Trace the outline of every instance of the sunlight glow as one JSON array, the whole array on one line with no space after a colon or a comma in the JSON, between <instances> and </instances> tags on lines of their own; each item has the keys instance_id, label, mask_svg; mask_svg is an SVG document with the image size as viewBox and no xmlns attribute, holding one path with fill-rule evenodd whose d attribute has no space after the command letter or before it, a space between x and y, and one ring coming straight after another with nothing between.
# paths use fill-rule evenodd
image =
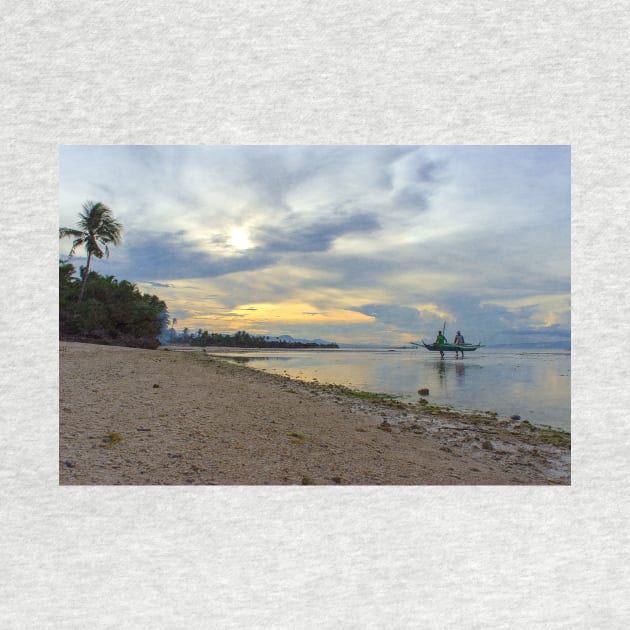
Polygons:
<instances>
[{"instance_id":1,"label":"sunlight glow","mask_svg":"<svg viewBox=\"0 0 630 630\"><path fill-rule=\"evenodd\" d=\"M282 303L266 303L242 305L234 309L235 313L242 315L244 321L275 320L285 324L305 323L338 324L358 323L372 320L368 316L352 311L334 308L321 311L307 303L295 302L284 302Z\"/></svg>"},{"instance_id":2,"label":"sunlight glow","mask_svg":"<svg viewBox=\"0 0 630 630\"><path fill-rule=\"evenodd\" d=\"M251 248L252 244L248 236L246 229L241 227L237 227L232 229L228 243L236 249L241 250L245 250Z\"/></svg>"}]
</instances>

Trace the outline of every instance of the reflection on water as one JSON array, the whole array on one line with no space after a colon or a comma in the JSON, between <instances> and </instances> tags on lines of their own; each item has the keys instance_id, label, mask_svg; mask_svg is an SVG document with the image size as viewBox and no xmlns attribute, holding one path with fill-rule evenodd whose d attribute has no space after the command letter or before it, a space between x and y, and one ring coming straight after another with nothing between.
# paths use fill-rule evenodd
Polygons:
<instances>
[{"instance_id":1,"label":"reflection on water","mask_svg":"<svg viewBox=\"0 0 630 630\"><path fill-rule=\"evenodd\" d=\"M407 401L417 401L419 388L429 388L430 394L426 397L432 405L450 405L455 409L470 411L494 411L504 418L516 414L535 423L570 429L570 351L534 351L485 349L463 359L447 358L443 360L421 350L381 351L287 351L232 355L226 357L265 371L283 374L304 380L340 384L367 391L388 393Z\"/></svg>"}]
</instances>

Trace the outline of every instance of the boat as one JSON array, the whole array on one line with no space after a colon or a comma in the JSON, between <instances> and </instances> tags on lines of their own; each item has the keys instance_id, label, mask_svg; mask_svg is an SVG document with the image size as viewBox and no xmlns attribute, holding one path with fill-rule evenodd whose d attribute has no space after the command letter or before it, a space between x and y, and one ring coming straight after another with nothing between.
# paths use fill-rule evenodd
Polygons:
<instances>
[{"instance_id":1,"label":"boat","mask_svg":"<svg viewBox=\"0 0 630 630\"><path fill-rule=\"evenodd\" d=\"M434 343L428 345L423 339L421 344L414 342L409 342L413 345L419 347L424 347L430 351L438 351L447 352L451 351L464 352L469 352L484 346L480 343L476 344L464 344L458 345L450 343L447 343L439 345Z\"/></svg>"}]
</instances>

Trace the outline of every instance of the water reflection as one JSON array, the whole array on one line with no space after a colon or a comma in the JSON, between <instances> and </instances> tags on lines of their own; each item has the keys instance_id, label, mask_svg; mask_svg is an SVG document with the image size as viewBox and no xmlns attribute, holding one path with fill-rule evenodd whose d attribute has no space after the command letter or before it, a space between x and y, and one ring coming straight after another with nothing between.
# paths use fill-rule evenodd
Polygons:
<instances>
[{"instance_id":1,"label":"water reflection","mask_svg":"<svg viewBox=\"0 0 630 630\"><path fill-rule=\"evenodd\" d=\"M445 387L450 383L458 384L463 386L466 376L466 372L477 369L481 369L481 365L473 363L465 363L464 361L452 362L444 361L440 360L435 362L433 367L439 379L440 384Z\"/></svg>"}]
</instances>

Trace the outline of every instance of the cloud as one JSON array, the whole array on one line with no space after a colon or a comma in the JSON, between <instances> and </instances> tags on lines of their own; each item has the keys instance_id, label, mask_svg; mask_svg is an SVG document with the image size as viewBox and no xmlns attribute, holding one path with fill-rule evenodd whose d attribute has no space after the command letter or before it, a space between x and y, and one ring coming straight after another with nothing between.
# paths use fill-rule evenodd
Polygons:
<instances>
[{"instance_id":1,"label":"cloud","mask_svg":"<svg viewBox=\"0 0 630 630\"><path fill-rule=\"evenodd\" d=\"M60 150L60 224L71 226L86 198L106 202L125 227L124 240L108 260L94 261L94 270L156 287L176 307L193 303L197 319L208 313L219 318L217 307L233 310L244 304L304 303L303 317L314 325L316 315L345 307L373 318L344 328L343 335L434 334L443 312L449 323L486 338L500 336L517 338L532 330L555 335L553 324L569 331L570 303L570 155L569 147L226 146L66 147ZM435 311L422 311L422 304L435 304ZM63 242L60 251L68 253L68 242Z\"/></svg>"},{"instance_id":2,"label":"cloud","mask_svg":"<svg viewBox=\"0 0 630 630\"><path fill-rule=\"evenodd\" d=\"M514 330L510 331L512 335L532 337L532 338L539 337L544 337L546 341L551 337L555 340L557 339L561 340L570 339L571 335L571 330L558 325L553 325L541 328L529 328L521 330Z\"/></svg>"},{"instance_id":3,"label":"cloud","mask_svg":"<svg viewBox=\"0 0 630 630\"><path fill-rule=\"evenodd\" d=\"M456 295L444 295L434 308L426 309L394 304L367 304L347 309L373 317L379 324L390 327L392 332L422 336L433 336L439 327L441 330L445 318L447 322L448 337L457 329L476 338L483 339L487 343L502 343L514 335L522 337L531 336L546 341L555 341L570 337L570 329L561 325L544 326L537 317L538 305L532 305L510 308L495 304L483 304L476 297Z\"/></svg>"},{"instance_id":4,"label":"cloud","mask_svg":"<svg viewBox=\"0 0 630 630\"><path fill-rule=\"evenodd\" d=\"M194 316L194 312L184 309L179 308L175 309L169 309L169 313L171 320L175 319L180 320L186 320Z\"/></svg>"},{"instance_id":5,"label":"cloud","mask_svg":"<svg viewBox=\"0 0 630 630\"><path fill-rule=\"evenodd\" d=\"M146 283L152 286L160 288L172 288L176 286L173 284L163 283L152 281Z\"/></svg>"},{"instance_id":6,"label":"cloud","mask_svg":"<svg viewBox=\"0 0 630 630\"><path fill-rule=\"evenodd\" d=\"M424 150L417 150L403 156L390 166L393 197L392 196L394 207L417 210L426 210L429 206L429 197L436 192L442 182L446 181L448 165L447 161L431 159Z\"/></svg>"},{"instance_id":7,"label":"cloud","mask_svg":"<svg viewBox=\"0 0 630 630\"><path fill-rule=\"evenodd\" d=\"M125 243L125 260L117 261L113 256L109 264L119 273L132 281L154 282L158 279L164 279L216 277L233 273L264 268L274 264L277 259L272 255L260 250L249 251L239 255L225 256L206 251L199 242L191 241L182 233L167 234L136 231Z\"/></svg>"},{"instance_id":8,"label":"cloud","mask_svg":"<svg viewBox=\"0 0 630 630\"><path fill-rule=\"evenodd\" d=\"M373 317L380 322L393 325L400 329L411 331L418 328L421 321L420 314L417 308L392 304L368 304L357 307L351 307L347 310L355 311Z\"/></svg>"},{"instance_id":9,"label":"cloud","mask_svg":"<svg viewBox=\"0 0 630 630\"><path fill-rule=\"evenodd\" d=\"M261 243L259 247L262 251L269 253L284 253L297 251L306 253L327 251L338 237L349 234L365 234L373 232L380 228L380 223L372 214L358 212L344 216L335 216L312 222L304 221L298 216L294 214L284 219L281 226L266 226L258 228L253 234L254 241Z\"/></svg>"},{"instance_id":10,"label":"cloud","mask_svg":"<svg viewBox=\"0 0 630 630\"><path fill-rule=\"evenodd\" d=\"M253 233L252 238L258 243L257 247L225 255L221 239L215 238L209 242L198 239L192 239L182 230L170 234L135 230L124 241L123 250L118 257L113 256L109 264L132 281L143 281L158 287L171 287L175 285L157 281L164 279L215 277L241 272L262 269L278 263L283 255L298 253L326 252L338 237L349 234L367 234L379 229L379 222L369 214L356 213L311 223L296 220L297 225L262 228Z\"/></svg>"}]
</instances>

